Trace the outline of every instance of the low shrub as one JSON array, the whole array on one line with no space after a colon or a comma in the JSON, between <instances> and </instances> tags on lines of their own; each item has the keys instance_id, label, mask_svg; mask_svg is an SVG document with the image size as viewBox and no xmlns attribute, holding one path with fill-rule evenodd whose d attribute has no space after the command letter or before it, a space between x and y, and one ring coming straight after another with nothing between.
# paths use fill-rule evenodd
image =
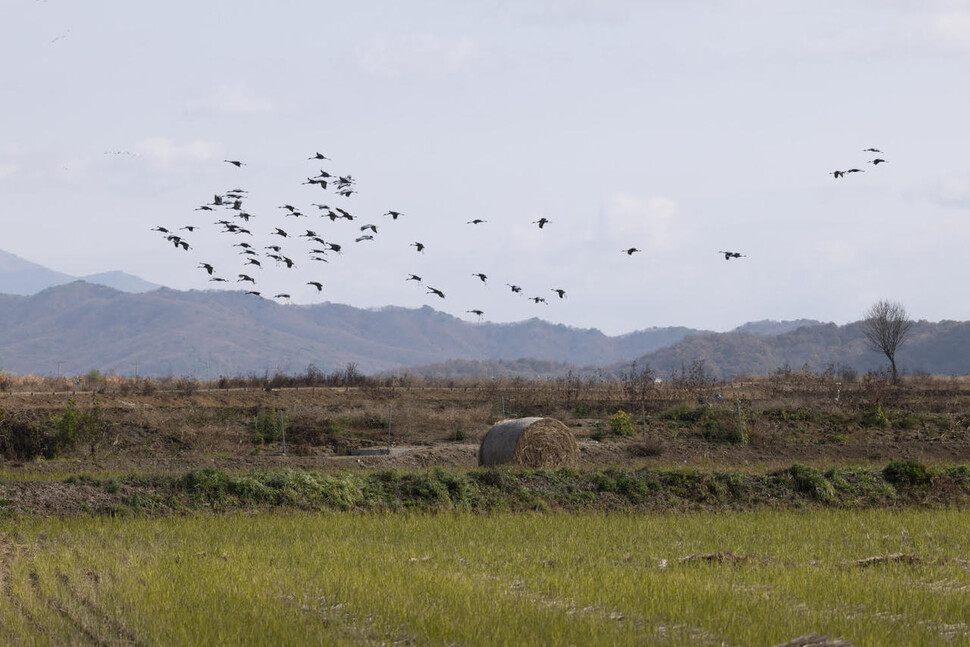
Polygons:
<instances>
[{"instance_id":1,"label":"low shrub","mask_svg":"<svg viewBox=\"0 0 970 647\"><path fill-rule=\"evenodd\" d=\"M929 485L932 480L932 475L925 465L912 459L892 461L883 469L882 473L885 480L897 486L923 487Z\"/></svg>"}]
</instances>

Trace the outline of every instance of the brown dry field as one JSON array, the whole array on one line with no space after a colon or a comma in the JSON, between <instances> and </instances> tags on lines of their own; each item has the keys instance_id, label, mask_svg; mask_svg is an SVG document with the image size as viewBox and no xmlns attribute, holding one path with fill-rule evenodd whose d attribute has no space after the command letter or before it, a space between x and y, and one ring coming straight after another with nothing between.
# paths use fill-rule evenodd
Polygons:
<instances>
[{"instance_id":1,"label":"brown dry field","mask_svg":"<svg viewBox=\"0 0 970 647\"><path fill-rule=\"evenodd\" d=\"M970 463L970 382L962 378L911 378L896 387L885 381L861 379L849 384L797 373L736 382L645 386L633 398L628 384L584 382L504 380L412 384L374 383L359 387L331 387L206 389L193 386L173 390L102 387L95 391L7 391L0 394L0 410L42 421L62 413L72 398L82 410L99 403L109 432L93 457L83 446L57 459L21 461L0 458L4 474L125 473L130 472L173 473L207 466L233 471L290 468L329 471L477 466L478 442L495 422L505 417L540 415L559 419L572 430L581 448L581 467L690 468L713 470L761 470L787 467L796 462L818 467L880 465L904 457L932 464ZM287 452L284 456L281 443L254 443L254 419L258 414L276 416L283 410L286 417ZM631 413L636 429L635 437L608 436L594 440L612 414L621 409ZM391 456L352 456L354 450L387 447L389 412ZM746 444L715 435L736 432L739 406L744 422ZM703 421L678 420L677 412L704 411ZM876 411L884 416L875 424L865 416Z\"/></svg>"}]
</instances>

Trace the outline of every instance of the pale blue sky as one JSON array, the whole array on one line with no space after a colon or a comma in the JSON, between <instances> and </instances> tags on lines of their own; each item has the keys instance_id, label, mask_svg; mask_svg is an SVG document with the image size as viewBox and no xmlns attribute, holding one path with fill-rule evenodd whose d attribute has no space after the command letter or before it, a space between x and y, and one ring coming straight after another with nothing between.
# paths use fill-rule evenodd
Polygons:
<instances>
[{"instance_id":1,"label":"pale blue sky","mask_svg":"<svg viewBox=\"0 0 970 647\"><path fill-rule=\"evenodd\" d=\"M970 228L970 1L861 2L544 0L469 2L165 2L7 0L0 8L0 50L5 62L0 105L0 248L59 271L80 275L117 269L178 289L213 289L199 262L208 262L230 280L244 269L233 238L211 223L227 215L194 211L217 192L245 187L254 247L280 243L298 267L287 271L267 259L256 277L263 294L290 293L295 304L327 300L365 307L428 305L476 322L469 309L483 309L487 321L515 321L531 317L618 334L652 326L679 325L724 330L757 318L854 321L880 297L901 301L917 319L970 319L964 276ZM345 248L327 264L308 260L306 243L268 235L278 225L294 234L310 228ZM345 199L299 183L323 169L355 176L359 194ZM186 236L193 250L175 250L152 227L202 226ZM340 206L360 217L352 223L319 219L312 201ZM442 301L405 277L411 272L447 293ZM376 240L354 243L362 223L378 224ZM300 206L310 219L283 218L282 203ZM835 180L829 172L855 166L867 171ZM880 148L888 163L873 167L868 147ZM737 250L747 257L726 262L717 250ZM322 165L305 159L319 150L333 160ZM389 209L405 212L396 223L380 215ZM227 157L248 163L240 170L221 162ZM416 240L428 245L423 255L408 245ZM542 216L552 221L542 231L533 222ZM633 246L644 251L629 257L619 250ZM325 284L320 295L306 281ZM516 297L505 283L524 287Z\"/></svg>"}]
</instances>

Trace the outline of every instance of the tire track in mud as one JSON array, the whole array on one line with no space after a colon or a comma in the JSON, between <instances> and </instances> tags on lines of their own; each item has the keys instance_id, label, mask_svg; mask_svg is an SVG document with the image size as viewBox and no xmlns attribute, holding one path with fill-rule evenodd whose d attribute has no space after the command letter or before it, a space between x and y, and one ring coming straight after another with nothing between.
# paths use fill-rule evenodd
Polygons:
<instances>
[{"instance_id":1,"label":"tire track in mud","mask_svg":"<svg viewBox=\"0 0 970 647\"><path fill-rule=\"evenodd\" d=\"M87 615L102 629L107 629L111 636L110 644L117 644L117 640L122 640L126 644L141 647L142 644L137 638L133 632L122 622L106 612L102 607L83 594L75 587L66 573L58 572L57 577L60 586L71 600L75 601L85 610ZM96 585L100 580L100 576L92 571L88 571L88 576ZM78 626L86 636L89 632L81 627L85 626L79 621ZM98 644L108 644L99 637L94 637Z\"/></svg>"},{"instance_id":2,"label":"tire track in mud","mask_svg":"<svg viewBox=\"0 0 970 647\"><path fill-rule=\"evenodd\" d=\"M619 609L587 604L579 604L574 600L555 597L529 588L521 578L517 577L508 578L495 573L475 569L470 571L452 570L437 570L438 574L456 579L465 579L469 577L476 577L491 584L499 584L503 593L508 597L527 600L532 605L563 613L569 616L584 616L601 620L608 620L627 627L645 644L661 644L665 643L680 644L685 638L695 645L715 645L719 647L732 647L732 643L703 628L682 623L668 622L664 618L625 613ZM410 558L408 562L416 565L431 562L431 558Z\"/></svg>"},{"instance_id":3,"label":"tire track in mud","mask_svg":"<svg viewBox=\"0 0 970 647\"><path fill-rule=\"evenodd\" d=\"M44 636L53 641L53 637L49 628L40 623L24 602L14 591L12 581L13 564L17 559L23 547L16 544L7 537L0 537L0 596L9 603L9 607L15 609L26 621L29 626L35 631L37 635ZM16 636L17 639L22 639L22 636Z\"/></svg>"},{"instance_id":4,"label":"tire track in mud","mask_svg":"<svg viewBox=\"0 0 970 647\"><path fill-rule=\"evenodd\" d=\"M317 618L324 628L331 629L345 637L349 637L363 644L382 645L410 645L421 644L407 633L406 627L400 626L395 630L378 628L376 619L370 614L362 618L348 609L346 603L333 601L325 595L321 595L314 599L311 604L297 599L294 595L282 592L276 597L289 609Z\"/></svg>"}]
</instances>

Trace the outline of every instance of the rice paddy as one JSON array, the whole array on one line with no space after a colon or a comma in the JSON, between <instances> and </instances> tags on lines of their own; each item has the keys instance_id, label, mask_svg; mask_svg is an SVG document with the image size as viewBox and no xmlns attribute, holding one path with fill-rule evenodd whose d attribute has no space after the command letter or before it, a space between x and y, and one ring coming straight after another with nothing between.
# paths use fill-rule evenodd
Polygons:
<instances>
[{"instance_id":1,"label":"rice paddy","mask_svg":"<svg viewBox=\"0 0 970 647\"><path fill-rule=\"evenodd\" d=\"M814 633L863 645L970 645L970 515L964 510L815 510L807 511L753 511L710 514L646 514L629 512L377 514L373 513L267 513L151 518L25 518L0 520L0 643L11 644L237 645L242 644L450 644L773 645Z\"/></svg>"}]
</instances>

